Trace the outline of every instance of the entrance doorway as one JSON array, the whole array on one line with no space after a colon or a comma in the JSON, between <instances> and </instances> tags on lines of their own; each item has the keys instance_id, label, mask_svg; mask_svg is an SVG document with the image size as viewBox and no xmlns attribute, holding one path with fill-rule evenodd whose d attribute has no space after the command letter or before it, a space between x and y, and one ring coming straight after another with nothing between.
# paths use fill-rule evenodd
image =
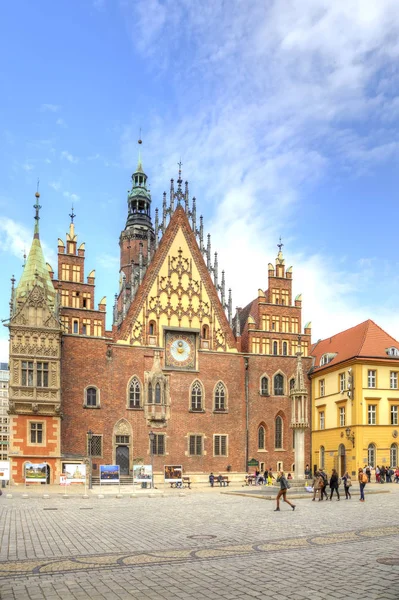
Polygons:
<instances>
[{"instance_id":1,"label":"entrance doorway","mask_svg":"<svg viewBox=\"0 0 399 600\"><path fill-rule=\"evenodd\" d=\"M342 477L345 473L347 469L346 468L346 452L345 447L342 443L339 447L338 451L338 455L339 459L338 462L338 466L339 476Z\"/></svg>"},{"instance_id":2,"label":"entrance doorway","mask_svg":"<svg viewBox=\"0 0 399 600\"><path fill-rule=\"evenodd\" d=\"M120 469L120 475L129 475L129 450L128 446L117 446L116 451L116 465L119 465Z\"/></svg>"}]
</instances>

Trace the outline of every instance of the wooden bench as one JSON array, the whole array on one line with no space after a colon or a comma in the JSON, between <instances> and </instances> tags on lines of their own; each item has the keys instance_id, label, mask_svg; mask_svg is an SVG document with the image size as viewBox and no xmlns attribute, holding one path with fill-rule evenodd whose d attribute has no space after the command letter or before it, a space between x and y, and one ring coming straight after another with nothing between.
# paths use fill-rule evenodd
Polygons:
<instances>
[{"instance_id":1,"label":"wooden bench","mask_svg":"<svg viewBox=\"0 0 399 600\"><path fill-rule=\"evenodd\" d=\"M190 490L191 488L191 482L190 477L186 476L184 477L183 475L182 480L183 481L170 482L171 489L172 488L183 488L188 487Z\"/></svg>"},{"instance_id":2,"label":"wooden bench","mask_svg":"<svg viewBox=\"0 0 399 600\"><path fill-rule=\"evenodd\" d=\"M222 476L222 480L220 482L218 478L219 477L215 477L214 484L219 484L220 487L224 486L228 486L230 482L228 476Z\"/></svg>"}]
</instances>

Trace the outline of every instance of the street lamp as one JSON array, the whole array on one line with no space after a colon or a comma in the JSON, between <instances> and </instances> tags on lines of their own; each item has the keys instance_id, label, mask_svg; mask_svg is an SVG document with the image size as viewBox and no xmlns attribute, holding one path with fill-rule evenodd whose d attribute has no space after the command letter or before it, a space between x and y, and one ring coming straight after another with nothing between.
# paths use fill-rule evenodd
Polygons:
<instances>
[{"instance_id":1,"label":"street lamp","mask_svg":"<svg viewBox=\"0 0 399 600\"><path fill-rule=\"evenodd\" d=\"M149 434L150 445L151 459L151 486L152 490L154 487L154 483L153 464L153 456L154 454L153 449L153 445L155 437L155 435L153 431L150 431Z\"/></svg>"},{"instance_id":2,"label":"street lamp","mask_svg":"<svg viewBox=\"0 0 399 600\"><path fill-rule=\"evenodd\" d=\"M347 439L351 441L354 449L355 443L355 434L351 432L351 428L349 427L347 427L345 431Z\"/></svg>"},{"instance_id":3,"label":"street lamp","mask_svg":"<svg viewBox=\"0 0 399 600\"><path fill-rule=\"evenodd\" d=\"M92 489L92 441L93 433L91 429L90 428L87 432L87 436L89 453L89 489Z\"/></svg>"}]
</instances>

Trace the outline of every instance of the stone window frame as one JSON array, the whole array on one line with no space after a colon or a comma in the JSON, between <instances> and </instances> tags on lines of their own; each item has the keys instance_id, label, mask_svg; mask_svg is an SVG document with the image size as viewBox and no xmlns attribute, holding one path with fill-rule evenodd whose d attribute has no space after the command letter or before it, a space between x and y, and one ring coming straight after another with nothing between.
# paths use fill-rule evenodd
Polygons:
<instances>
[{"instance_id":1,"label":"stone window frame","mask_svg":"<svg viewBox=\"0 0 399 600\"><path fill-rule=\"evenodd\" d=\"M34 447L42 447L46 446L46 421L44 418L43 420L35 418L27 419L27 446ZM42 442L31 442L31 424L42 424Z\"/></svg>"},{"instance_id":2,"label":"stone window frame","mask_svg":"<svg viewBox=\"0 0 399 600\"><path fill-rule=\"evenodd\" d=\"M204 413L205 411L205 389L203 384L199 378L195 378L192 382L189 389L189 412L198 413ZM201 389L201 407L199 408L193 408L192 397L193 387L194 389L195 384L199 385ZM219 412L221 411L216 411Z\"/></svg>"},{"instance_id":3,"label":"stone window frame","mask_svg":"<svg viewBox=\"0 0 399 600\"><path fill-rule=\"evenodd\" d=\"M274 420L274 449L276 450L280 450L280 451L284 449L284 422L283 418L281 414L277 414ZM278 419L280 423L281 421L281 430L279 434L280 436L280 445L277 445L278 438L277 423Z\"/></svg>"},{"instance_id":4,"label":"stone window frame","mask_svg":"<svg viewBox=\"0 0 399 600\"><path fill-rule=\"evenodd\" d=\"M143 386L141 381L138 375L134 374L129 380L127 384L126 401L126 406L128 410L143 410ZM130 406L130 389L132 384L134 380L136 380L139 386L140 397L139 400L139 406Z\"/></svg>"},{"instance_id":5,"label":"stone window frame","mask_svg":"<svg viewBox=\"0 0 399 600\"><path fill-rule=\"evenodd\" d=\"M100 395L100 388L97 386L93 384L88 384L84 389L84 396L83 407L87 409L97 409L101 408ZM96 391L96 404L95 406L89 405L87 403L87 391L90 389L95 389Z\"/></svg>"},{"instance_id":6,"label":"stone window frame","mask_svg":"<svg viewBox=\"0 0 399 600\"><path fill-rule=\"evenodd\" d=\"M220 433L217 433L213 434L213 456L217 458L223 458L228 457L229 453L229 436L228 434ZM216 438L220 438L219 442L220 446L220 450L222 445L221 442L222 438L225 438L225 445L226 453L224 454L220 453L216 455L215 449L216 451Z\"/></svg>"},{"instance_id":7,"label":"stone window frame","mask_svg":"<svg viewBox=\"0 0 399 600\"><path fill-rule=\"evenodd\" d=\"M203 456L204 456L205 452L205 446L204 442L205 438L204 434L190 433L189 433L187 437L188 439L188 444L187 455L192 457ZM199 453L196 452L192 453L191 450L191 438L195 438L195 449L198 449L197 444L199 438L200 438L201 444L201 452Z\"/></svg>"},{"instance_id":8,"label":"stone window frame","mask_svg":"<svg viewBox=\"0 0 399 600\"><path fill-rule=\"evenodd\" d=\"M213 391L213 411L217 413L226 413L228 410L228 389L226 385L222 380L218 380L215 385ZM219 385L222 385L224 390L224 407L222 408L216 408L216 392Z\"/></svg>"},{"instance_id":9,"label":"stone window frame","mask_svg":"<svg viewBox=\"0 0 399 600\"><path fill-rule=\"evenodd\" d=\"M102 458L103 456L104 449L103 438L103 434L99 434L92 432L91 447L92 451L93 452L89 453L89 439L86 432L86 441L87 455L90 455L92 459L93 458ZM93 446L94 438L99 439L100 439L101 447L101 453L99 454L94 454L93 451Z\"/></svg>"},{"instance_id":10,"label":"stone window frame","mask_svg":"<svg viewBox=\"0 0 399 600\"><path fill-rule=\"evenodd\" d=\"M259 383L259 392L260 396L267 397L271 396L270 395L270 377L265 373L264 373L260 376ZM263 389L262 383L265 378L267 382L267 392L264 392Z\"/></svg>"},{"instance_id":11,"label":"stone window frame","mask_svg":"<svg viewBox=\"0 0 399 600\"><path fill-rule=\"evenodd\" d=\"M286 376L280 369L273 374L272 378L272 382L273 386L272 393L273 396L285 396L286 394ZM282 394L275 394L275 378L277 375L281 375L283 379L282 388Z\"/></svg>"},{"instance_id":12,"label":"stone window frame","mask_svg":"<svg viewBox=\"0 0 399 600\"><path fill-rule=\"evenodd\" d=\"M264 423L263 422L259 424L257 432L257 443L258 449L257 447L258 452L266 452L266 427ZM263 446L261 446L260 439L260 434L262 429L263 431Z\"/></svg>"}]
</instances>

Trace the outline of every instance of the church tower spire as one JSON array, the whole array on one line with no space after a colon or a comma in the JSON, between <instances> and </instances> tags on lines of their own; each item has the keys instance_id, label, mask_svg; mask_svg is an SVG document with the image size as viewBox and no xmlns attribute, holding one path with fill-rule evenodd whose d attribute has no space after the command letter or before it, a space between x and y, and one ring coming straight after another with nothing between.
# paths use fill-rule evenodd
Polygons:
<instances>
[{"instance_id":1,"label":"church tower spire","mask_svg":"<svg viewBox=\"0 0 399 600\"><path fill-rule=\"evenodd\" d=\"M147 185L147 176L143 168L141 153L142 137L138 140L139 148L138 163L135 171L132 176L132 187L128 194L128 214L125 228L121 233L119 242L120 248L120 288L117 306L119 315L122 309L122 297L125 298L127 308L133 299L155 250L155 235L151 217L151 195Z\"/></svg>"}]
</instances>

